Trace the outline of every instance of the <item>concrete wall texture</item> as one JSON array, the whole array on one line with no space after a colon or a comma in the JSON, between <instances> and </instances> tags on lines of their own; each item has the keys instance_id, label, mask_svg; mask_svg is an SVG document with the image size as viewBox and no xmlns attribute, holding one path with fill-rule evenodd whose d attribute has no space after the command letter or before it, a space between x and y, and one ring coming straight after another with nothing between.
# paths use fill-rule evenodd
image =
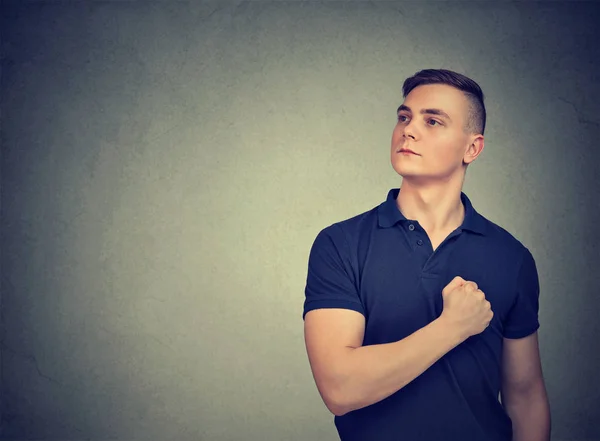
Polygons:
<instances>
[{"instance_id":1,"label":"concrete wall texture","mask_svg":"<svg viewBox=\"0 0 600 441\"><path fill-rule=\"evenodd\" d=\"M423 68L446 68L464 73L478 82L485 93L488 115L485 150L468 171L464 189L478 211L510 232L532 250L540 274L540 349L552 410L553 440L600 440L600 365L598 309L600 305L599 106L600 4L591 2L169 2L125 1L27 2L2 4L2 109L1 410L3 439L139 440L338 440L332 419L316 389L304 347L302 311L309 248L321 228L377 206L401 180L389 162L389 147L403 80Z\"/></svg>"}]
</instances>

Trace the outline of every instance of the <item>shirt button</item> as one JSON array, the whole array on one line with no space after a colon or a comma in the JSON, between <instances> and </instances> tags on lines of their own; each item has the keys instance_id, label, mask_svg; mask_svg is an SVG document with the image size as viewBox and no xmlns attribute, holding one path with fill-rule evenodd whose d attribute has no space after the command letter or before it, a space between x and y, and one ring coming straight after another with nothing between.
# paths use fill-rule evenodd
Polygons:
<instances>
[{"instance_id":1,"label":"shirt button","mask_svg":"<svg viewBox=\"0 0 600 441\"><path fill-rule=\"evenodd\" d=\"M423 242L420 238L417 242L417 243L419 246L423 245Z\"/></svg>"},{"instance_id":2,"label":"shirt button","mask_svg":"<svg viewBox=\"0 0 600 441\"><path fill-rule=\"evenodd\" d=\"M409 230L413 231L415 227L413 226L415 225L411 224L409 226Z\"/></svg>"}]
</instances>

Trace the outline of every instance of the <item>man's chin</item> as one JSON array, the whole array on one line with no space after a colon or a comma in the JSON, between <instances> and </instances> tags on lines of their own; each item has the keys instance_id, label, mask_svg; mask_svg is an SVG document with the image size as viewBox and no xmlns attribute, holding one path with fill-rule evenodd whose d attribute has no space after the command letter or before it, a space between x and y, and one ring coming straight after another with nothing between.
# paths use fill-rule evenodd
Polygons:
<instances>
[{"instance_id":1,"label":"man's chin","mask_svg":"<svg viewBox=\"0 0 600 441\"><path fill-rule=\"evenodd\" d=\"M392 164L393 168L396 172L396 173L404 178L405 177L407 178L414 177L416 178L422 175L418 173L417 173L413 170L408 170L408 167L396 165Z\"/></svg>"},{"instance_id":2,"label":"man's chin","mask_svg":"<svg viewBox=\"0 0 600 441\"><path fill-rule=\"evenodd\" d=\"M396 170L397 174L403 178L401 180L411 182L415 184L423 184L430 183L436 181L435 176L428 175L400 170L401 171Z\"/></svg>"}]
</instances>

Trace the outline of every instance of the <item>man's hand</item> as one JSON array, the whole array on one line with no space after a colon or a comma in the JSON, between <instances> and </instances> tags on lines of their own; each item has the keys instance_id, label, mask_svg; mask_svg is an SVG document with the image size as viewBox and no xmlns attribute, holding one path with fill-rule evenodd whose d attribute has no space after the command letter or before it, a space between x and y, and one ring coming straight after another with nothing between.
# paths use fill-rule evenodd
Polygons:
<instances>
[{"instance_id":1,"label":"man's hand","mask_svg":"<svg viewBox=\"0 0 600 441\"><path fill-rule=\"evenodd\" d=\"M486 300L484 293L480 290L475 282L465 280L458 275L442 290L443 304L443 311L440 318L444 320L457 330L460 335L465 339L473 335L483 332L489 324L493 316L490 302Z\"/></svg>"}]
</instances>

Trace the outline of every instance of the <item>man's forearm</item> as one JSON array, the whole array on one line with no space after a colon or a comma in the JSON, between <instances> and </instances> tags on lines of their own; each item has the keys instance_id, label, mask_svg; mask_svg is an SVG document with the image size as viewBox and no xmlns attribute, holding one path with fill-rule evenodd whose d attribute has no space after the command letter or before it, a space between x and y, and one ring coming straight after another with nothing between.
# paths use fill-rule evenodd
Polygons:
<instances>
[{"instance_id":1,"label":"man's forearm","mask_svg":"<svg viewBox=\"0 0 600 441\"><path fill-rule=\"evenodd\" d=\"M551 423L550 408L544 384L541 382L540 384L533 386L527 391L503 393L502 402L506 410L512 421L513 427L513 441L550 441Z\"/></svg>"},{"instance_id":2,"label":"man's forearm","mask_svg":"<svg viewBox=\"0 0 600 441\"><path fill-rule=\"evenodd\" d=\"M444 355L465 339L450 324L439 318L400 341L384 344L362 346L357 348L350 348L344 360L337 382L336 415L342 415L352 410L356 410L380 401L394 393L415 379Z\"/></svg>"}]
</instances>

